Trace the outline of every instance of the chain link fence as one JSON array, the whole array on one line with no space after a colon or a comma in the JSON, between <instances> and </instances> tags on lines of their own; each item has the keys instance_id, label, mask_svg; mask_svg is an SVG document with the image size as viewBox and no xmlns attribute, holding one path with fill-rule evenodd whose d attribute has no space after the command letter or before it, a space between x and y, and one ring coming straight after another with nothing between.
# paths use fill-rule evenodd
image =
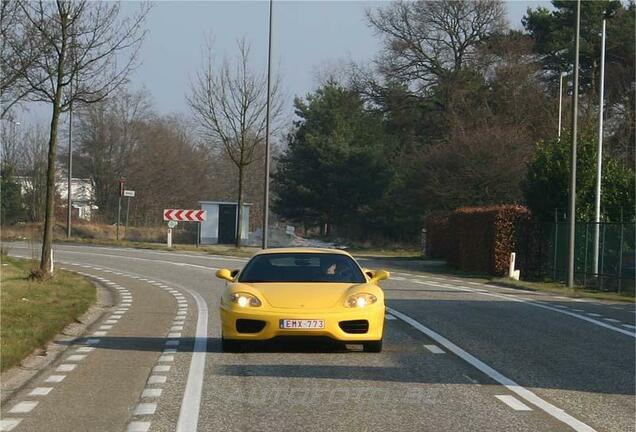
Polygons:
<instances>
[{"instance_id":1,"label":"chain link fence","mask_svg":"<svg viewBox=\"0 0 636 432\"><path fill-rule=\"evenodd\" d=\"M634 295L635 289L635 260L636 226L635 222L613 223L589 223L576 223L575 246L575 279L577 284L601 291L609 291ZM568 221L534 223L518 231L517 246L519 258L518 263L526 279L537 280L565 281L567 277L568 237ZM599 232L598 262L595 266L594 251L595 228L598 224Z\"/></svg>"}]
</instances>

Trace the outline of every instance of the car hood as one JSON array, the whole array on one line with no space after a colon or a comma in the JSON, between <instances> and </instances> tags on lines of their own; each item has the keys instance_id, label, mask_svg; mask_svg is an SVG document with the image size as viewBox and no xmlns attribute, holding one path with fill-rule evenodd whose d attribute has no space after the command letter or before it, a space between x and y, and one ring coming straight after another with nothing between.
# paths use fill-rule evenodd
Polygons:
<instances>
[{"instance_id":1,"label":"car hood","mask_svg":"<svg viewBox=\"0 0 636 432\"><path fill-rule=\"evenodd\" d=\"M343 302L343 298L348 291L357 286L357 284L345 283L254 283L246 284L255 289L271 306L276 308L313 309L323 309L333 307Z\"/></svg>"}]
</instances>

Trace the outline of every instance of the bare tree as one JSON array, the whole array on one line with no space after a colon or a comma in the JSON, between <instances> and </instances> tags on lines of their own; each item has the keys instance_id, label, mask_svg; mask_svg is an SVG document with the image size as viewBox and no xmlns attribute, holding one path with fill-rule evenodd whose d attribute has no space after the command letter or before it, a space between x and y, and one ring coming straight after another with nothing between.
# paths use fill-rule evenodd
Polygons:
<instances>
[{"instance_id":1,"label":"bare tree","mask_svg":"<svg viewBox=\"0 0 636 432\"><path fill-rule=\"evenodd\" d=\"M43 49L43 55L39 56L32 67L25 69L23 77L30 91L29 100L49 103L52 109L48 153L46 210L40 271L40 276L48 276L51 268L51 253L54 221L55 165L58 126L60 114L70 108L74 102L93 103L101 100L127 80L128 73L136 66L137 53L147 32L142 27L150 7L143 3L138 13L131 16L120 18L120 3L81 1L73 2L58 0L54 2L41 1L20 1L19 4L27 25L33 29L34 37ZM28 57L31 53L19 53Z\"/></svg>"},{"instance_id":2,"label":"bare tree","mask_svg":"<svg viewBox=\"0 0 636 432\"><path fill-rule=\"evenodd\" d=\"M474 52L475 47L487 36L505 30L505 6L501 0L450 0L428 1L421 0L414 2L399 1L373 12L367 11L367 17L371 26L384 40L384 51L377 63L380 70L385 76L415 85L417 90L424 91L442 79L449 79L455 73L461 70Z\"/></svg>"},{"instance_id":3,"label":"bare tree","mask_svg":"<svg viewBox=\"0 0 636 432\"><path fill-rule=\"evenodd\" d=\"M191 86L191 91L187 98L190 106L208 143L213 147L221 146L238 170L238 216L236 246L240 247L241 241L245 169L256 160L256 148L264 144L267 100L267 79L265 73L258 73L253 70L249 62L250 50L249 44L243 39L238 41L238 51L233 64L226 58L220 65L215 65L213 61L211 42L206 47L205 66L197 74ZM280 94L280 81L275 79L272 86L271 99L271 118L274 125L282 110L282 98Z\"/></svg>"}]
</instances>

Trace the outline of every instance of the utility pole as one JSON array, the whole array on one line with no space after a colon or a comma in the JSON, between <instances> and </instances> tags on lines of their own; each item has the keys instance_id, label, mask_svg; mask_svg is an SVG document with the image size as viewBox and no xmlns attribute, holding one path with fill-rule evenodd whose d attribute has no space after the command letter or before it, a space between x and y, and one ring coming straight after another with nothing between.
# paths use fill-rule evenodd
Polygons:
<instances>
[{"instance_id":1,"label":"utility pole","mask_svg":"<svg viewBox=\"0 0 636 432\"><path fill-rule=\"evenodd\" d=\"M121 209L122 198L124 189L125 180L122 178L120 178L119 183L119 188L118 209L117 217L116 232L116 240L118 241L120 237L119 233L120 231Z\"/></svg>"},{"instance_id":2,"label":"utility pole","mask_svg":"<svg viewBox=\"0 0 636 432\"><path fill-rule=\"evenodd\" d=\"M570 288L574 288L575 258L575 244L576 222L576 180L577 158L577 127L578 105L579 69L580 20L581 1L577 0L576 19L575 46L574 78L573 89L572 124L572 140L570 165L571 163L570 182L569 205L569 227L568 250L568 268L567 283Z\"/></svg>"},{"instance_id":3,"label":"utility pole","mask_svg":"<svg viewBox=\"0 0 636 432\"><path fill-rule=\"evenodd\" d=\"M268 53L267 76L267 91L266 114L265 143L265 162L264 185L263 219L262 228L262 248L266 249L268 245L268 224L269 202L269 183L270 161L270 145L269 141L270 131L270 122L271 78L271 57L272 35L272 18L273 0L269 0L269 16L268 39Z\"/></svg>"},{"instance_id":4,"label":"utility pole","mask_svg":"<svg viewBox=\"0 0 636 432\"><path fill-rule=\"evenodd\" d=\"M598 141L597 149L596 190L594 235L593 254L593 266L594 274L598 276L599 254L600 228L601 198L602 160L603 138L603 123L604 101L605 56L606 36L606 19L604 18L602 22L602 39L601 60L600 83L599 110Z\"/></svg>"}]
</instances>

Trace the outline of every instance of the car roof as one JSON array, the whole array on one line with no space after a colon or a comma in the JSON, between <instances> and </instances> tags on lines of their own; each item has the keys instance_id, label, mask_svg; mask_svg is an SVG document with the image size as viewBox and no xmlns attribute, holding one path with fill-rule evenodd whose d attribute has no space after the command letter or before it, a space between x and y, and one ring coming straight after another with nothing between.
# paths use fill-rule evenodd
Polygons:
<instances>
[{"instance_id":1,"label":"car roof","mask_svg":"<svg viewBox=\"0 0 636 432\"><path fill-rule=\"evenodd\" d=\"M322 254L337 254L352 257L348 252L339 249L327 248L317 248L295 247L288 247L284 248L270 248L262 250L254 254L254 256L258 255L269 254L295 253Z\"/></svg>"}]
</instances>

